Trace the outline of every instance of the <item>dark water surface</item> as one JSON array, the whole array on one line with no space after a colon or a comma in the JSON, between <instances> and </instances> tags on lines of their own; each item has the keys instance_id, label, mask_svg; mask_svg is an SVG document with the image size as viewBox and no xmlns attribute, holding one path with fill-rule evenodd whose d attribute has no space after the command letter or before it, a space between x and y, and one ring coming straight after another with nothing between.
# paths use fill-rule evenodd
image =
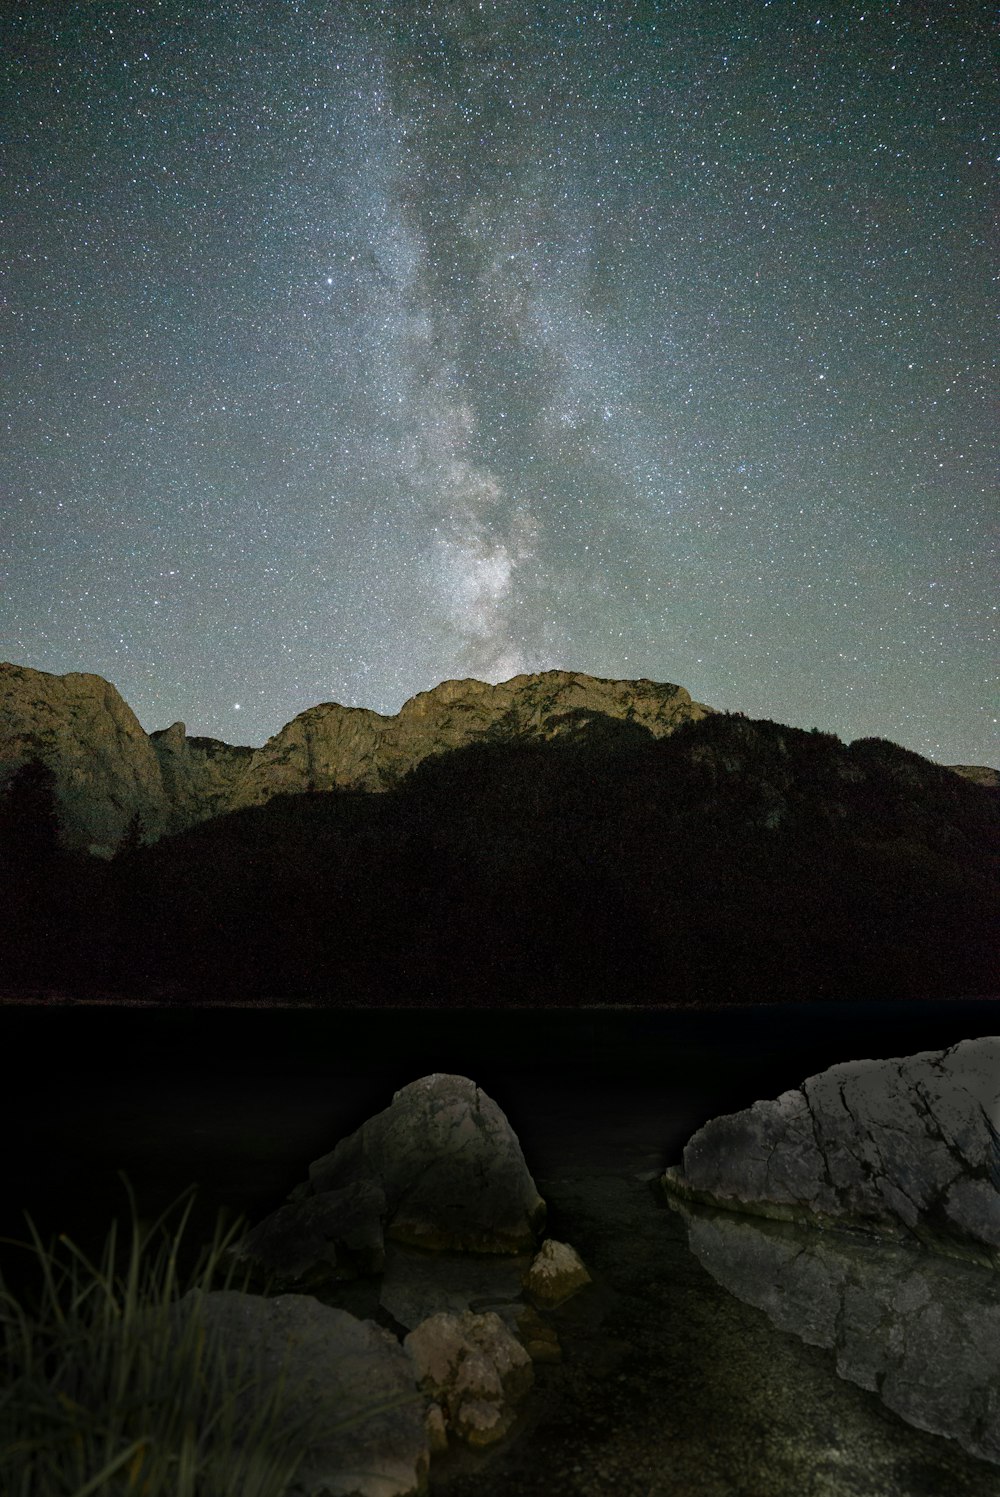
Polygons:
<instances>
[{"instance_id":1,"label":"dark water surface","mask_svg":"<svg viewBox=\"0 0 1000 1497\"><path fill-rule=\"evenodd\" d=\"M390 1101L394 1090L423 1074L444 1070L472 1076L507 1111L536 1174L569 1159L631 1169L639 1152L650 1169L676 1160L689 1134L710 1117L773 1095L837 1061L913 1053L1000 1031L1000 998L927 1003L781 1005L707 1010L515 1010L153 1009L79 1005L0 1007L0 1049L5 1059L0 1115L6 1145L0 1222L6 1234L28 1207L43 1227L89 1236L124 1205L117 1170L127 1171L144 1212L158 1211L193 1181L200 1186L200 1216L214 1218L216 1206L261 1213L304 1174L309 1161Z\"/></svg>"},{"instance_id":2,"label":"dark water surface","mask_svg":"<svg viewBox=\"0 0 1000 1497\"><path fill-rule=\"evenodd\" d=\"M192 1237L208 1235L219 1207L257 1219L276 1207L316 1157L389 1101L397 1087L434 1070L473 1076L509 1116L550 1211L551 1234L574 1242L595 1274L595 1286L559 1313L565 1365L541 1370L523 1431L480 1470L442 1469L434 1489L461 1497L506 1497L510 1494L727 1497L866 1497L957 1492L979 1497L1000 1495L1000 1471L959 1451L954 1442L909 1428L871 1395L837 1378L831 1353L802 1345L718 1287L689 1251L681 1218L654 1200L647 1178L678 1158L689 1135L710 1117L776 1094L837 1061L909 1054L1000 1031L1000 999L940 1003L836 1004L699 1011L504 1011L256 1009L150 1009L73 1006L0 1007L5 1085L0 1097L4 1161L0 1232L20 1235L26 1206L44 1233L63 1231L92 1248L126 1204L117 1170L132 1180L143 1215L155 1215L193 1181L200 1187Z\"/></svg>"}]
</instances>

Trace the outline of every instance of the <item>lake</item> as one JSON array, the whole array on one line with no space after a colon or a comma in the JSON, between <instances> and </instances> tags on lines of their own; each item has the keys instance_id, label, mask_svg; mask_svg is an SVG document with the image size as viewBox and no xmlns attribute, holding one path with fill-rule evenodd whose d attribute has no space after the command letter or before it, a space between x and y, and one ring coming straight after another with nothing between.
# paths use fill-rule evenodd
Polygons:
<instances>
[{"instance_id":1,"label":"lake","mask_svg":"<svg viewBox=\"0 0 1000 1497\"><path fill-rule=\"evenodd\" d=\"M704 1010L508 1010L158 1009L76 1005L0 1006L0 1038L8 1064L0 1108L7 1142L0 1232L19 1234L26 1206L45 1234L61 1230L92 1247L126 1200L116 1171L126 1171L145 1217L158 1213L192 1181L200 1186L193 1234L208 1234L219 1206L257 1219L275 1207L316 1157L389 1101L397 1087L434 1070L470 1075L506 1110L548 1205L552 1233L574 1242L595 1272L596 1286L563 1314L564 1364L540 1375L540 1392L518 1438L482 1470L467 1471L455 1460L440 1477L441 1489L485 1497L502 1493L745 1494L752 1497L859 1491L1000 1493L1000 1471L958 1451L953 1441L910 1429L871 1395L837 1378L831 1353L803 1345L719 1287L688 1252L683 1221L655 1198L647 1180L679 1156L687 1137L706 1119L776 1094L837 1061L908 1054L1000 1031L1000 999L931 1003L786 1005Z\"/></svg>"}]
</instances>

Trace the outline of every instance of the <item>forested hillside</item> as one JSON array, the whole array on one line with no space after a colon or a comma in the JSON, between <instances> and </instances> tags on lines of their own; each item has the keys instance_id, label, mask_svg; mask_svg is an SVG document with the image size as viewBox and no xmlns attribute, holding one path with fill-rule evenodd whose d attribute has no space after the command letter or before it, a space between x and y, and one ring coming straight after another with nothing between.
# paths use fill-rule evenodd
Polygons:
<instances>
[{"instance_id":1,"label":"forested hillside","mask_svg":"<svg viewBox=\"0 0 1000 1497\"><path fill-rule=\"evenodd\" d=\"M89 988L135 996L327 1001L338 1004L592 1004L959 996L996 990L998 794L880 739L845 745L829 735L721 714L688 724L660 741L640 726L589 716L552 740L472 746L426 760L395 790L379 795L345 791L286 796L205 823L150 847L128 846L110 863L56 852L48 834L5 846L7 987ZM23 814L8 796L8 821Z\"/></svg>"}]
</instances>

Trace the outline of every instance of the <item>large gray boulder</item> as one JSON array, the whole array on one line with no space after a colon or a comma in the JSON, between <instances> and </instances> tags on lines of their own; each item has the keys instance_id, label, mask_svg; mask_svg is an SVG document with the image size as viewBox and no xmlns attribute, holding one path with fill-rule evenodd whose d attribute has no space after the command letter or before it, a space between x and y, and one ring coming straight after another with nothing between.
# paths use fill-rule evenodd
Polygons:
<instances>
[{"instance_id":1,"label":"large gray boulder","mask_svg":"<svg viewBox=\"0 0 1000 1497\"><path fill-rule=\"evenodd\" d=\"M1000 1268L1000 1037L963 1041L949 1049L882 1061L855 1061L837 1065L773 1100L756 1102L748 1110L711 1120L686 1144L682 1167L670 1167L662 1180L667 1191L696 1201L805 1224L859 1228L884 1237L921 1240L941 1251Z\"/></svg>"},{"instance_id":2,"label":"large gray boulder","mask_svg":"<svg viewBox=\"0 0 1000 1497\"><path fill-rule=\"evenodd\" d=\"M391 1104L309 1167L310 1193L316 1196L364 1183L376 1186L385 1196L385 1235L394 1241L432 1250L483 1253L517 1253L534 1248L546 1209L530 1174L516 1136L502 1110L471 1079L436 1073L413 1082L396 1093Z\"/></svg>"},{"instance_id":3,"label":"large gray boulder","mask_svg":"<svg viewBox=\"0 0 1000 1497\"><path fill-rule=\"evenodd\" d=\"M286 1295L271 1299L233 1291L216 1291L201 1296L199 1311L209 1335L220 1334L242 1376L259 1379L248 1400L268 1393L282 1374L285 1379L284 1417L293 1431L306 1422L305 1453L293 1489L305 1497L415 1497L426 1492L430 1455L425 1415L427 1400L418 1389L413 1361L390 1332L304 1295Z\"/></svg>"}]
</instances>

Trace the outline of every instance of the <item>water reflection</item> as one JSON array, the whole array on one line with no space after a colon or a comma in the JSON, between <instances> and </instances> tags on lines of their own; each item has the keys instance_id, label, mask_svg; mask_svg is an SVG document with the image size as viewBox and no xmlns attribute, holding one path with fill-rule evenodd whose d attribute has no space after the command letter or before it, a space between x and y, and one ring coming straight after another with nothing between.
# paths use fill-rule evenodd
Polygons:
<instances>
[{"instance_id":1,"label":"water reflection","mask_svg":"<svg viewBox=\"0 0 1000 1497\"><path fill-rule=\"evenodd\" d=\"M691 1250L717 1282L741 1300L763 1310L778 1328L792 1332L805 1342L834 1350L838 1374L878 1394L891 1409L918 1428L954 1438L970 1454L1000 1465L1000 1273L917 1249L895 1247L671 1201L686 1222Z\"/></svg>"}]
</instances>

